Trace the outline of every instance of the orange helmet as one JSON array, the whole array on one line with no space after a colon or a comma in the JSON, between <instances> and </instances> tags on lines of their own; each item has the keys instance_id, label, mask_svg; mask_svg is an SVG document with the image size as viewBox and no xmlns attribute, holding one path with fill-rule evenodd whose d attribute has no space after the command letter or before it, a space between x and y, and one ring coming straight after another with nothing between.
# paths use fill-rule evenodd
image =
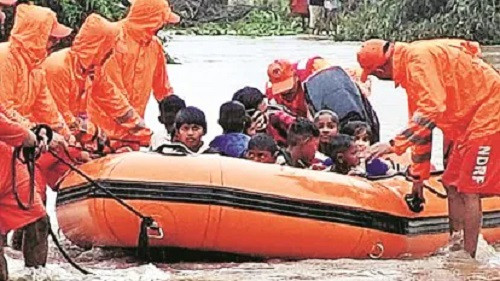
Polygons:
<instances>
[{"instance_id":1,"label":"orange helmet","mask_svg":"<svg viewBox=\"0 0 500 281\"><path fill-rule=\"evenodd\" d=\"M384 46L389 42L384 40L378 39L371 39L364 42L360 50L357 54L357 58L358 62L363 70L360 78L362 82L366 82L367 78L374 70L383 65L388 61L392 54L392 51L384 52Z\"/></svg>"},{"instance_id":2,"label":"orange helmet","mask_svg":"<svg viewBox=\"0 0 500 281\"><path fill-rule=\"evenodd\" d=\"M295 71L293 65L290 61L281 59L282 60L276 60L268 66L268 70L267 71L271 88L272 94L274 95L286 92L290 90L294 87L295 83Z\"/></svg>"}]
</instances>

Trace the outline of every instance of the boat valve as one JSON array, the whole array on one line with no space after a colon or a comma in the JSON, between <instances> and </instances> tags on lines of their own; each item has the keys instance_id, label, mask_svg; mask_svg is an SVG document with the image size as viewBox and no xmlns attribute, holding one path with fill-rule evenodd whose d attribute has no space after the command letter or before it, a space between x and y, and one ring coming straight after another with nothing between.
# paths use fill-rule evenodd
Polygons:
<instances>
[{"instance_id":1,"label":"boat valve","mask_svg":"<svg viewBox=\"0 0 500 281\"><path fill-rule=\"evenodd\" d=\"M377 242L379 243L374 244L371 250L371 253L369 253L369 257L373 259L378 259L382 257L384 253L385 248L381 242Z\"/></svg>"},{"instance_id":2,"label":"boat valve","mask_svg":"<svg viewBox=\"0 0 500 281\"><path fill-rule=\"evenodd\" d=\"M156 239L161 239L165 236L164 235L162 228L160 227L159 226L157 222L153 221L147 228L147 234L149 238Z\"/></svg>"}]
</instances>

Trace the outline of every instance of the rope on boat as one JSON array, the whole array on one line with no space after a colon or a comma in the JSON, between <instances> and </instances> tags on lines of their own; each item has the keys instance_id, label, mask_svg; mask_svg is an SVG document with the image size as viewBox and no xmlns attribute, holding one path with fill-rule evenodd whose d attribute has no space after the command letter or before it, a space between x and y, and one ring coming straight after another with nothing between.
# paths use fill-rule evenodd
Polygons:
<instances>
[{"instance_id":1,"label":"rope on boat","mask_svg":"<svg viewBox=\"0 0 500 281\"><path fill-rule=\"evenodd\" d=\"M67 262L71 264L74 268L83 274L86 275L92 274L91 272L83 268L73 261L70 256L66 252L62 246L59 242L55 233L54 233L50 224L50 218L49 220L49 233L54 243Z\"/></svg>"},{"instance_id":2,"label":"rope on boat","mask_svg":"<svg viewBox=\"0 0 500 281\"><path fill-rule=\"evenodd\" d=\"M139 258L146 260L150 259L149 247L149 243L148 228L157 228L157 225L153 218L142 214L123 200L111 192L106 188L79 169L74 165L70 163L58 155L53 151L49 149L49 153L72 170L87 180L91 184L96 188L100 190L108 195L114 200L136 216L140 218L141 220L138 242L138 254Z\"/></svg>"},{"instance_id":3,"label":"rope on boat","mask_svg":"<svg viewBox=\"0 0 500 281\"><path fill-rule=\"evenodd\" d=\"M35 164L36 160L40 155L40 153L36 151L36 147L16 147L13 152L11 166L12 164L12 191L20 209L27 211L33 207L35 191ZM29 177L29 200L27 204L24 204L19 196L17 185L17 180L16 165L17 159L27 166ZM50 218L49 221L49 233L60 252L66 260L76 269L86 275L91 273L84 269L74 262L68 254L64 250L60 244L50 225ZM48 143L52 142L53 133L52 129L46 125L38 125L33 129L38 141L42 141L40 134L42 129L46 130L46 134L48 138ZM21 152L23 157L21 159Z\"/></svg>"}]
</instances>

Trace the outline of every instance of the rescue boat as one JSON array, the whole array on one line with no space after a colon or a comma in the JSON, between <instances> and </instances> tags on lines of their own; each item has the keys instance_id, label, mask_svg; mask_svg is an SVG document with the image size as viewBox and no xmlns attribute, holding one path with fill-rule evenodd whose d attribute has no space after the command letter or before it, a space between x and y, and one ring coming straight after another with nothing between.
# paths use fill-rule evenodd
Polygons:
<instances>
[{"instance_id":1,"label":"rescue boat","mask_svg":"<svg viewBox=\"0 0 500 281\"><path fill-rule=\"evenodd\" d=\"M437 195L446 193L437 176L432 177L425 192L426 203L423 211L417 214L410 211L403 198L411 190L411 183L400 176L373 181L363 178L254 162L216 155L172 156L151 152L131 152L107 156L82 165L80 169L113 194L122 199L146 216L150 216L157 222L160 232L149 241L151 247L177 247L195 250L224 252L264 257L303 259L308 258L394 258L427 256L448 243L447 200ZM61 183L57 201L57 215L60 227L68 239L80 246L137 247L140 220L105 192L96 188L78 174L70 172ZM483 236L489 243L500 242L500 198L483 199Z\"/></svg>"}]
</instances>

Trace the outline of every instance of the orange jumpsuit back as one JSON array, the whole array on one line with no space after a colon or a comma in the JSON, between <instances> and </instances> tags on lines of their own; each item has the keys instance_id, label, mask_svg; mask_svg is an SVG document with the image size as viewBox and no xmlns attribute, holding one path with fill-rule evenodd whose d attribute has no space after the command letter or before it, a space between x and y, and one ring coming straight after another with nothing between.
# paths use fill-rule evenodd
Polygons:
<instances>
[{"instance_id":1,"label":"orange jumpsuit back","mask_svg":"<svg viewBox=\"0 0 500 281\"><path fill-rule=\"evenodd\" d=\"M160 40L154 35L158 29L163 26L170 10L166 0L137 0L134 1L126 18L122 21L120 35L117 45L123 45L127 51L116 50L96 76L91 90L88 110L91 121L103 129L106 134L112 139L118 139L138 141L143 145L149 145L151 131L146 128L143 120L146 106L152 90L157 101L159 101L173 92L167 76L165 54Z\"/></svg>"},{"instance_id":2,"label":"orange jumpsuit back","mask_svg":"<svg viewBox=\"0 0 500 281\"><path fill-rule=\"evenodd\" d=\"M89 82L87 79L94 69L94 67L99 67L109 53L115 44L119 29L117 24L111 23L99 15L95 14L91 14L87 18L82 26L71 47L53 53L43 62L42 67L46 73L47 85L56 104L66 123L75 135L81 135L81 139L90 138L97 132L95 126L86 119L87 104L86 88Z\"/></svg>"},{"instance_id":3,"label":"orange jumpsuit back","mask_svg":"<svg viewBox=\"0 0 500 281\"><path fill-rule=\"evenodd\" d=\"M14 25L8 42L0 44L0 82L2 89L0 93L0 99L4 104L9 115L19 114L34 123L42 123L47 124L63 135L68 135L69 131L57 109L57 107L46 86L44 71L38 66L47 57L47 45L52 28L57 21L55 13L49 9L32 5L22 4L17 7Z\"/></svg>"},{"instance_id":4,"label":"orange jumpsuit back","mask_svg":"<svg viewBox=\"0 0 500 281\"><path fill-rule=\"evenodd\" d=\"M495 162L496 166L489 167L497 172L488 179L495 180L500 180L498 166L500 153L497 152L498 144L493 148L492 142L500 139L500 75L491 67L479 58L481 50L474 50L470 45L458 44L456 40L430 40L416 42L409 44L396 42L393 59L394 73L394 81L406 89L408 97L408 106L410 117L410 123L408 129L396 137L394 142L396 153L402 154L407 148L412 147L412 159L414 163L411 170L412 174L422 179L429 178L431 150L431 131L435 126L442 130L446 139L454 142L456 148L463 151L451 154L456 157L455 167L448 167L443 180L456 181L461 177L460 183L454 182L461 191L467 192L467 186L476 185L469 181L475 177L476 158L469 154L473 152L475 143L481 143L485 146L491 146L492 152L490 163ZM488 193L493 191L485 189L479 193ZM500 193L497 183L496 192ZM477 154L478 145L475 149Z\"/></svg>"}]
</instances>

